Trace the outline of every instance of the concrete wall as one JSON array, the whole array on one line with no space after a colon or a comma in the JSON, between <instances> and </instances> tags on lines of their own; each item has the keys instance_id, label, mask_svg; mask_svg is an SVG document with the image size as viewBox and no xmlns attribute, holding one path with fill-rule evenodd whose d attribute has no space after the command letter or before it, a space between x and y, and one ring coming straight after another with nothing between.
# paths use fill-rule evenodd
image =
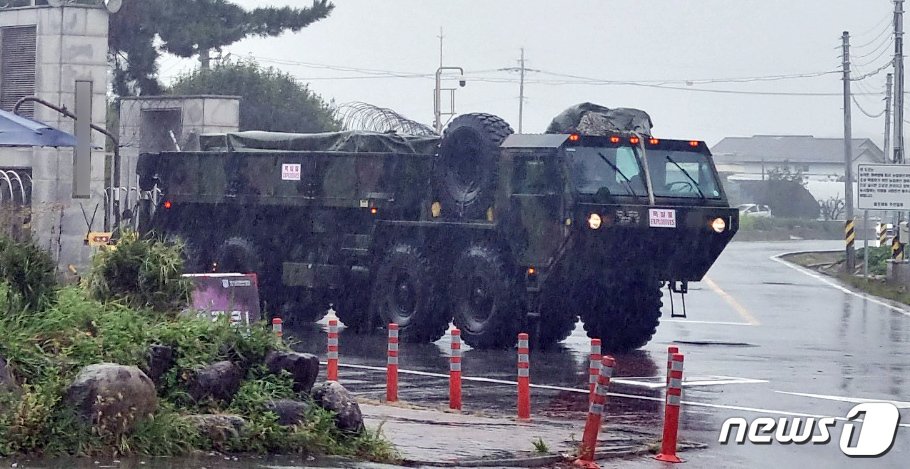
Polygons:
<instances>
[{"instance_id":1,"label":"concrete wall","mask_svg":"<svg viewBox=\"0 0 910 469\"><path fill-rule=\"evenodd\" d=\"M717 162L717 168L719 172L730 172L740 176L745 176L749 179L761 180L763 172L766 176L767 172L785 164L781 162L773 162L769 161L761 162L749 161L732 163L726 162ZM844 163L790 163L791 170L802 169L807 180L818 181L834 181L845 175ZM857 168L859 164L879 164L870 157L865 156L856 160L853 167L854 174L857 174Z\"/></svg>"},{"instance_id":2,"label":"concrete wall","mask_svg":"<svg viewBox=\"0 0 910 469\"><path fill-rule=\"evenodd\" d=\"M136 157L143 152L173 151L177 148L169 141L162 147L143 147L143 142L148 142L150 133L154 133L158 130L151 127L148 121L142 118L143 112L175 110L180 116L179 132L175 132L177 143L182 150L198 149L198 135L210 133L219 133L236 132L239 127L240 97L227 96L207 96L159 96L122 98L120 108L120 139L123 164L122 181L131 181L130 186L135 186L135 175Z\"/></svg>"},{"instance_id":3,"label":"concrete wall","mask_svg":"<svg viewBox=\"0 0 910 469\"><path fill-rule=\"evenodd\" d=\"M75 80L93 80L92 123L104 127L106 124L106 97L109 67L107 62L108 12L100 7L71 5L62 7L29 7L0 10L0 26L37 25L36 95L54 104L64 106L71 110L75 108ZM99 206L92 229L98 231L103 228L104 212L104 153L100 151L93 153L91 183L93 194L90 199L72 200L72 149L24 148L19 149L0 149L0 168L31 168L33 172L33 232L40 244L49 248L58 258L61 267L71 264L85 268L90 260L91 250L83 245L83 240L89 228L82 213L83 207L90 218ZM40 105L35 106L35 119L69 132L73 131L74 121ZM106 141L102 135L93 132L93 146L103 148Z\"/></svg>"}]
</instances>

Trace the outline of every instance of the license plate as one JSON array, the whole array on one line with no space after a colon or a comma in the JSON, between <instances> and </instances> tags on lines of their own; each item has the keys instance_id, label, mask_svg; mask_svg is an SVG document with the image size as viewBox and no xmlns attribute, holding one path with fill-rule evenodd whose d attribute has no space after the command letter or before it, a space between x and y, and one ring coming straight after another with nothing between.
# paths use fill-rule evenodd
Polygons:
<instances>
[{"instance_id":1,"label":"license plate","mask_svg":"<svg viewBox=\"0 0 910 469\"><path fill-rule=\"evenodd\" d=\"M677 228L676 219L676 211L671 209L649 209L649 226L657 228Z\"/></svg>"}]
</instances>

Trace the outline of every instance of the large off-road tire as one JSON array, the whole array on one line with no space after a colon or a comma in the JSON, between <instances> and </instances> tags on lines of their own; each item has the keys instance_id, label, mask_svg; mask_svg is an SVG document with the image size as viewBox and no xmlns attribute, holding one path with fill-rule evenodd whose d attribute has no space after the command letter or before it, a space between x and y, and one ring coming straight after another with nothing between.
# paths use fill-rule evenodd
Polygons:
<instances>
[{"instance_id":1,"label":"large off-road tire","mask_svg":"<svg viewBox=\"0 0 910 469\"><path fill-rule=\"evenodd\" d=\"M454 316L454 323L458 327L465 342L473 348L506 348L514 346L523 323L523 292L517 281L515 270L507 257L500 251L486 245L474 245L469 247L459 256L454 265L449 291L449 300Z\"/></svg>"},{"instance_id":2,"label":"large off-road tire","mask_svg":"<svg viewBox=\"0 0 910 469\"><path fill-rule=\"evenodd\" d=\"M514 132L512 128L501 118L488 114L474 113L457 116L446 128L439 149L438 159L434 176L435 189L442 207L442 216L469 219L480 219L485 217L488 209L492 206L497 182L500 150L499 146L506 137Z\"/></svg>"},{"instance_id":3,"label":"large off-road tire","mask_svg":"<svg viewBox=\"0 0 910 469\"><path fill-rule=\"evenodd\" d=\"M324 317L327 311L326 307L306 297L305 292L299 291L303 288L293 288L285 287L282 293L276 299L278 300L277 311L280 317L290 326L296 326L308 324L318 321Z\"/></svg>"},{"instance_id":4,"label":"large off-road tire","mask_svg":"<svg viewBox=\"0 0 910 469\"><path fill-rule=\"evenodd\" d=\"M218 272L229 273L254 273L261 274L263 264L258 250L253 242L245 238L239 237L232 237L223 242L218 250L215 258L217 263L216 268Z\"/></svg>"},{"instance_id":5,"label":"large off-road tire","mask_svg":"<svg viewBox=\"0 0 910 469\"><path fill-rule=\"evenodd\" d=\"M375 325L370 314L370 292L369 285L362 285L358 282L351 286L339 300L338 304L334 306L337 316L349 331L360 333L368 332L373 329Z\"/></svg>"},{"instance_id":6,"label":"large off-road tire","mask_svg":"<svg viewBox=\"0 0 910 469\"><path fill-rule=\"evenodd\" d=\"M545 349L554 347L560 342L566 339L574 331L578 318L572 307L563 300L565 292L550 291L543 293L539 329L535 331L538 335L537 339L532 337L531 343Z\"/></svg>"},{"instance_id":7,"label":"large off-road tire","mask_svg":"<svg viewBox=\"0 0 910 469\"><path fill-rule=\"evenodd\" d=\"M378 266L372 288L370 306L374 316L384 325L395 322L399 327L399 337L402 342L434 342L443 336L448 328L449 318L440 301L442 294L439 288L439 278L429 261L415 244L408 242L399 242L391 246Z\"/></svg>"},{"instance_id":8,"label":"large off-road tire","mask_svg":"<svg viewBox=\"0 0 910 469\"><path fill-rule=\"evenodd\" d=\"M588 294L588 300L581 308L581 315L588 337L601 339L604 352L618 353L634 350L647 344L655 333L658 326L662 308L660 282L646 275L630 277L600 285Z\"/></svg>"}]
</instances>

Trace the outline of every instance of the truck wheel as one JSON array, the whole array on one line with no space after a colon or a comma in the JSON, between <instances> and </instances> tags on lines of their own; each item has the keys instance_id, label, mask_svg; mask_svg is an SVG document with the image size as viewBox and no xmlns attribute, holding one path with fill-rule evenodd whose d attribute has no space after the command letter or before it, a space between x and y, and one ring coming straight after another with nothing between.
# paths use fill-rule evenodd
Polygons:
<instances>
[{"instance_id":1,"label":"truck wheel","mask_svg":"<svg viewBox=\"0 0 910 469\"><path fill-rule=\"evenodd\" d=\"M438 276L431 268L429 261L413 243L404 242L395 244L387 251L377 270L371 294L371 308L374 314L384 325L395 323L399 325L400 340L404 342L433 342L442 337L448 328L449 320L439 302L440 292L437 286Z\"/></svg>"},{"instance_id":2,"label":"truck wheel","mask_svg":"<svg viewBox=\"0 0 910 469\"><path fill-rule=\"evenodd\" d=\"M217 272L228 273L261 273L262 265L261 259L258 251L255 246L250 240L240 237L233 237L226 240L220 247L216 256Z\"/></svg>"},{"instance_id":3,"label":"truck wheel","mask_svg":"<svg viewBox=\"0 0 910 469\"><path fill-rule=\"evenodd\" d=\"M349 331L360 333L369 332L373 326L370 320L369 308L370 300L369 296L370 294L368 286L364 286L357 282L352 287L339 301L335 307L337 316Z\"/></svg>"},{"instance_id":4,"label":"truck wheel","mask_svg":"<svg viewBox=\"0 0 910 469\"><path fill-rule=\"evenodd\" d=\"M539 337L535 341L533 336L531 342L536 343L543 348L550 348L569 337L574 330L578 319L578 315L572 312L572 307L559 299L556 294L561 292L553 292L546 295L542 302L539 333Z\"/></svg>"},{"instance_id":5,"label":"truck wheel","mask_svg":"<svg viewBox=\"0 0 910 469\"><path fill-rule=\"evenodd\" d=\"M523 293L517 284L515 275L504 255L493 248L475 245L470 247L460 255L455 263L450 284L450 303L453 309L455 325L460 328L463 340L473 348L507 348L515 345L522 321L522 309L520 299Z\"/></svg>"},{"instance_id":6,"label":"truck wheel","mask_svg":"<svg viewBox=\"0 0 910 469\"><path fill-rule=\"evenodd\" d=\"M588 338L601 338L604 352L625 352L637 349L647 344L655 333L658 325L662 307L660 283L647 277L634 276L632 280L619 281L605 286L604 294L591 294L581 309L581 315Z\"/></svg>"},{"instance_id":7,"label":"truck wheel","mask_svg":"<svg viewBox=\"0 0 910 469\"><path fill-rule=\"evenodd\" d=\"M487 211L492 205L498 177L497 173L500 151L499 146L506 137L514 132L512 128L501 118L488 114L474 113L457 116L447 127L440 144L434 180L444 216L452 214L458 218L479 219L484 217Z\"/></svg>"}]
</instances>

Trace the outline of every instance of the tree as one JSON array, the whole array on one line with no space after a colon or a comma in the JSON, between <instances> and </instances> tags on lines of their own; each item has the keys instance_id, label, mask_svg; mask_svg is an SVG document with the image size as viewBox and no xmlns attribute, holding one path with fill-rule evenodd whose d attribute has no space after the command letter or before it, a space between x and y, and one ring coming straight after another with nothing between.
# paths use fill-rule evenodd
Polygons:
<instances>
[{"instance_id":1,"label":"tree","mask_svg":"<svg viewBox=\"0 0 910 469\"><path fill-rule=\"evenodd\" d=\"M158 81L156 60L164 52L187 58L200 55L203 67L208 67L208 53L234 43L249 36L277 36L286 31L297 31L328 16L335 6L327 0L313 0L312 6L303 8L271 7L247 10L227 0L124 0L124 7L110 18L109 52L115 69L113 82L114 92L120 96L159 94L162 89Z\"/></svg>"},{"instance_id":2,"label":"tree","mask_svg":"<svg viewBox=\"0 0 910 469\"><path fill-rule=\"evenodd\" d=\"M776 166L768 171L768 181L779 181L797 183L805 188L806 184L804 173L802 169L792 169L789 161L785 160L782 165Z\"/></svg>"},{"instance_id":3,"label":"tree","mask_svg":"<svg viewBox=\"0 0 910 469\"><path fill-rule=\"evenodd\" d=\"M844 214L845 210L845 200L838 194L837 196L833 196L824 201L819 201L819 207L824 220L828 221L840 219Z\"/></svg>"},{"instance_id":4,"label":"tree","mask_svg":"<svg viewBox=\"0 0 910 469\"><path fill-rule=\"evenodd\" d=\"M235 95L241 97L240 114L240 129L288 132L318 132L338 130L340 125L328 103L289 75L273 68L263 68L254 63L233 63L227 62L210 69L200 68L187 75L177 78L168 90L168 94L195 95L206 94Z\"/></svg>"}]
</instances>

